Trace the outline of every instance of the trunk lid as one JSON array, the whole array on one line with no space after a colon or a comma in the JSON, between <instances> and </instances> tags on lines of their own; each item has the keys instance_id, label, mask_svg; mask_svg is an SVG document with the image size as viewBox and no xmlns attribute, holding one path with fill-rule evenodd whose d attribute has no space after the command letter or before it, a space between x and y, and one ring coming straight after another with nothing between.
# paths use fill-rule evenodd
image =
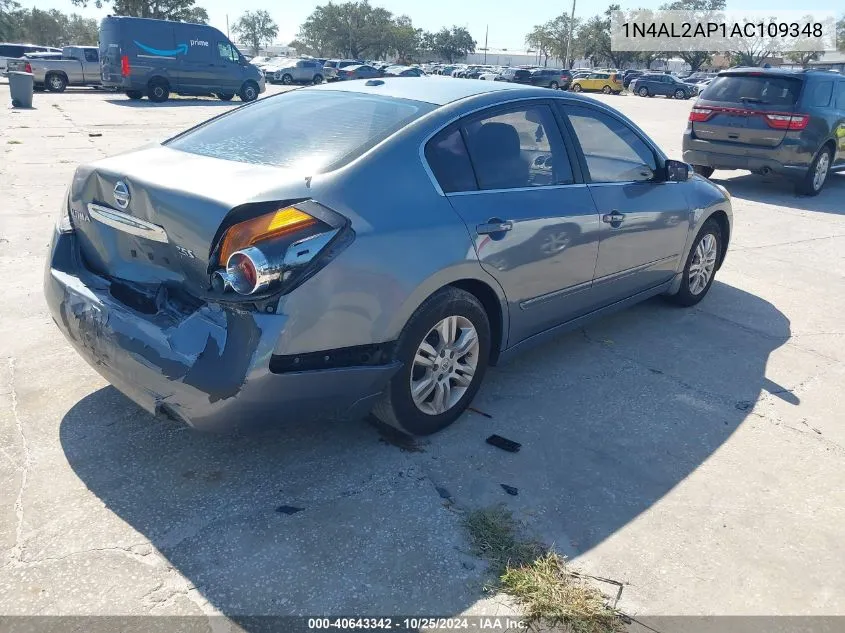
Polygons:
<instances>
[{"instance_id":1,"label":"trunk lid","mask_svg":"<svg viewBox=\"0 0 845 633\"><path fill-rule=\"evenodd\" d=\"M733 73L716 77L702 92L695 106L695 110L710 111L709 117L703 121L692 121L692 131L697 139L715 141L751 147L778 147L785 137L788 129L780 129L771 125L769 117L779 117L794 114L803 83L801 78L789 76L768 74L761 72Z\"/></svg>"},{"instance_id":2,"label":"trunk lid","mask_svg":"<svg viewBox=\"0 0 845 633\"><path fill-rule=\"evenodd\" d=\"M311 196L303 175L285 169L206 157L156 146L101 161L79 168L75 175L70 197L71 215L86 266L95 273L111 278L147 286L165 283L175 285L192 294L201 293L209 288L208 269L211 249L230 210L242 204L262 201L303 199Z\"/></svg>"}]
</instances>

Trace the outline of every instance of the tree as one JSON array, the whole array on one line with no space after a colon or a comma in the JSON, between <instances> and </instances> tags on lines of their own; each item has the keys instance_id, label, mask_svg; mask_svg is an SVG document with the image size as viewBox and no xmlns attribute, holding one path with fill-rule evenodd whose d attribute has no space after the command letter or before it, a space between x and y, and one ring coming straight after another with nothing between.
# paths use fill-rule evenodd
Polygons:
<instances>
[{"instance_id":1,"label":"tree","mask_svg":"<svg viewBox=\"0 0 845 633\"><path fill-rule=\"evenodd\" d=\"M845 15L837 24L837 37L838 47L840 51L845 52Z\"/></svg>"},{"instance_id":2,"label":"tree","mask_svg":"<svg viewBox=\"0 0 845 633\"><path fill-rule=\"evenodd\" d=\"M0 0L0 40L11 40L15 39L13 35L17 28L17 18L16 13L20 5L13 0Z\"/></svg>"},{"instance_id":3,"label":"tree","mask_svg":"<svg viewBox=\"0 0 845 633\"><path fill-rule=\"evenodd\" d=\"M594 16L579 29L578 37L583 47L585 56L595 65L597 61L609 61L616 69L621 69L635 60L636 56L635 52L614 50L611 45L611 13L620 10L620 5L613 4L609 6L602 16Z\"/></svg>"},{"instance_id":4,"label":"tree","mask_svg":"<svg viewBox=\"0 0 845 633\"><path fill-rule=\"evenodd\" d=\"M271 43L278 34L278 27L267 11L263 10L258 10L254 12L247 11L233 24L233 31L238 37L240 42L248 46L253 56L258 55L262 47Z\"/></svg>"},{"instance_id":5,"label":"tree","mask_svg":"<svg viewBox=\"0 0 845 633\"><path fill-rule=\"evenodd\" d=\"M548 57L552 54L555 47L555 36L550 21L545 24L541 25L536 25L526 37L525 42L527 46L537 50L539 55L543 58L543 66L548 66Z\"/></svg>"},{"instance_id":6,"label":"tree","mask_svg":"<svg viewBox=\"0 0 845 633\"><path fill-rule=\"evenodd\" d=\"M564 13L550 21L547 25L550 30L552 35L551 52L554 57L563 61L568 68L572 68L576 59L584 54L584 48L577 35L582 25L582 21L579 17L571 21L569 13ZM567 55L567 46L569 41L570 29L570 21L571 23L572 39L569 50L569 60L565 59Z\"/></svg>"},{"instance_id":7,"label":"tree","mask_svg":"<svg viewBox=\"0 0 845 633\"><path fill-rule=\"evenodd\" d=\"M111 2L114 15L164 19L191 22L207 23L208 15L205 9L195 6L195 0L92 0L97 8L102 8ZM88 6L90 0L70 0L74 5L84 7Z\"/></svg>"},{"instance_id":8,"label":"tree","mask_svg":"<svg viewBox=\"0 0 845 633\"><path fill-rule=\"evenodd\" d=\"M807 66L810 61L818 60L821 56L823 52L815 51L792 51L787 53L786 54L786 58L791 61L802 66Z\"/></svg>"},{"instance_id":9,"label":"tree","mask_svg":"<svg viewBox=\"0 0 845 633\"><path fill-rule=\"evenodd\" d=\"M392 31L392 49L399 61L410 61L418 56L420 49L421 41L423 33L422 29L415 29L410 17L404 15L396 18Z\"/></svg>"},{"instance_id":10,"label":"tree","mask_svg":"<svg viewBox=\"0 0 845 633\"><path fill-rule=\"evenodd\" d=\"M434 35L434 46L433 51L439 57L452 63L457 59L465 58L471 52L475 51L476 42L471 36L467 29L463 27L454 26L450 29L444 27Z\"/></svg>"},{"instance_id":11,"label":"tree","mask_svg":"<svg viewBox=\"0 0 845 633\"><path fill-rule=\"evenodd\" d=\"M98 44L99 36L99 26L96 19L90 18L84 18L77 14L70 14L68 18L66 30L66 37L67 43L72 44L95 46Z\"/></svg>"}]
</instances>

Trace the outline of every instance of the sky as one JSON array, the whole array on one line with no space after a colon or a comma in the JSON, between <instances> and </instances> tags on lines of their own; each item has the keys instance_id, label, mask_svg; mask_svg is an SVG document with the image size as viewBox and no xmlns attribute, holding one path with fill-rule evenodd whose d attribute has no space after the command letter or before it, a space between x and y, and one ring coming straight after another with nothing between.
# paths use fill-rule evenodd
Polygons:
<instances>
[{"instance_id":1,"label":"sky","mask_svg":"<svg viewBox=\"0 0 845 633\"><path fill-rule=\"evenodd\" d=\"M466 27L480 47L484 46L485 28L489 28L488 47L513 50L524 50L524 37L535 26L572 9L571 0L534 0L524 5L512 1L492 0L427 0L423 2L408 0L369 0L373 6L382 6L396 15L406 14L411 17L416 27L435 32L444 26L458 25ZM279 27L278 44L287 44L296 36L299 26L318 5L326 4L328 0L303 0L275 2L248 1L235 7L231 0L197 0L197 4L207 9L211 24L225 33L227 20L232 24L243 11L263 9L269 11ZM108 14L108 9L97 10L91 2L87 9L76 8L69 0L18 0L23 7L55 8L68 13L77 12L86 17L101 18ZM796 8L793 0L729 0L726 7L730 10L788 10ZM588 18L603 12L611 1L603 2L576 1L576 17ZM809 10L843 12L842 0L814 0ZM638 0L634 2L619 2L623 9L646 8L657 8L667 0Z\"/></svg>"}]
</instances>

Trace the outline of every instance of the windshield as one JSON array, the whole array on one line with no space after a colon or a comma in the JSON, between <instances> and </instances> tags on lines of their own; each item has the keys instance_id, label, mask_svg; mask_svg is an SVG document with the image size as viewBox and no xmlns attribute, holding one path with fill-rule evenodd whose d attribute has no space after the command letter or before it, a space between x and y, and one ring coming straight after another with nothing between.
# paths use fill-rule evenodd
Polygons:
<instances>
[{"instance_id":1,"label":"windshield","mask_svg":"<svg viewBox=\"0 0 845 633\"><path fill-rule=\"evenodd\" d=\"M792 107L796 103L802 84L800 79L788 77L757 75L727 75L714 78L700 97L706 100L744 104L751 103Z\"/></svg>"},{"instance_id":2,"label":"windshield","mask_svg":"<svg viewBox=\"0 0 845 633\"><path fill-rule=\"evenodd\" d=\"M227 160L282 167L298 168L312 173L339 167L434 108L432 104L350 92L321 90L297 90L259 101L212 120L165 143L170 148L190 153Z\"/></svg>"}]
</instances>

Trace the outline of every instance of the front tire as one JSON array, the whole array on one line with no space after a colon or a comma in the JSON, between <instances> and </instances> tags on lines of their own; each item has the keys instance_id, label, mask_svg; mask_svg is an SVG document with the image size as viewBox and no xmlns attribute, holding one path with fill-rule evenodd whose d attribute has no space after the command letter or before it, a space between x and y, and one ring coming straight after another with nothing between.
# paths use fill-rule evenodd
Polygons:
<instances>
[{"instance_id":1,"label":"front tire","mask_svg":"<svg viewBox=\"0 0 845 633\"><path fill-rule=\"evenodd\" d=\"M580 84L579 83L575 83L572 87L572 91L578 93L582 91L582 88Z\"/></svg>"},{"instance_id":2,"label":"front tire","mask_svg":"<svg viewBox=\"0 0 845 633\"><path fill-rule=\"evenodd\" d=\"M646 97L649 96L649 92L647 88L646 87L642 87L637 91L638 95L642 97Z\"/></svg>"},{"instance_id":3,"label":"front tire","mask_svg":"<svg viewBox=\"0 0 845 633\"><path fill-rule=\"evenodd\" d=\"M720 225L714 219L708 219L697 235L684 269L680 288L677 293L668 297L672 302L685 307L692 306L698 303L705 297L713 283L715 275L723 250L723 244Z\"/></svg>"},{"instance_id":4,"label":"front tire","mask_svg":"<svg viewBox=\"0 0 845 633\"><path fill-rule=\"evenodd\" d=\"M249 102L254 101L258 98L259 92L258 85L251 81L247 81L243 86L239 94L239 98L244 102Z\"/></svg>"},{"instance_id":5,"label":"front tire","mask_svg":"<svg viewBox=\"0 0 845 633\"><path fill-rule=\"evenodd\" d=\"M608 95L612 92L612 89L610 88L611 87L606 85L602 87L602 93Z\"/></svg>"},{"instance_id":6,"label":"front tire","mask_svg":"<svg viewBox=\"0 0 845 633\"><path fill-rule=\"evenodd\" d=\"M313 79L313 83L314 85L318 85L322 84L324 80L322 75L318 74L316 74Z\"/></svg>"},{"instance_id":7,"label":"front tire","mask_svg":"<svg viewBox=\"0 0 845 633\"><path fill-rule=\"evenodd\" d=\"M823 147L813 161L805 174L797 186L798 193L809 196L814 196L820 193L828 177L831 163L832 151L827 147Z\"/></svg>"},{"instance_id":8,"label":"front tire","mask_svg":"<svg viewBox=\"0 0 845 633\"><path fill-rule=\"evenodd\" d=\"M216 95L220 100L225 101L231 101L234 97L234 93L227 92L225 93L217 93Z\"/></svg>"},{"instance_id":9,"label":"front tire","mask_svg":"<svg viewBox=\"0 0 845 633\"><path fill-rule=\"evenodd\" d=\"M285 74L281 76L281 81L283 85L291 85L293 81L293 77L289 74Z\"/></svg>"},{"instance_id":10,"label":"front tire","mask_svg":"<svg viewBox=\"0 0 845 633\"><path fill-rule=\"evenodd\" d=\"M551 81L548 87L553 90L557 90L558 88L559 87L557 82L553 81Z\"/></svg>"},{"instance_id":11,"label":"front tire","mask_svg":"<svg viewBox=\"0 0 845 633\"><path fill-rule=\"evenodd\" d=\"M674 94L674 98L678 100L686 99L688 98L686 92L683 90L679 89L677 90L676 90Z\"/></svg>"},{"instance_id":12,"label":"front tire","mask_svg":"<svg viewBox=\"0 0 845 633\"><path fill-rule=\"evenodd\" d=\"M402 365L373 409L373 416L407 434L420 436L434 433L453 423L467 408L479 389L488 365L491 343L491 333L488 317L482 305L474 295L455 287L445 287L426 300L410 318L397 342L394 356Z\"/></svg>"}]
</instances>

